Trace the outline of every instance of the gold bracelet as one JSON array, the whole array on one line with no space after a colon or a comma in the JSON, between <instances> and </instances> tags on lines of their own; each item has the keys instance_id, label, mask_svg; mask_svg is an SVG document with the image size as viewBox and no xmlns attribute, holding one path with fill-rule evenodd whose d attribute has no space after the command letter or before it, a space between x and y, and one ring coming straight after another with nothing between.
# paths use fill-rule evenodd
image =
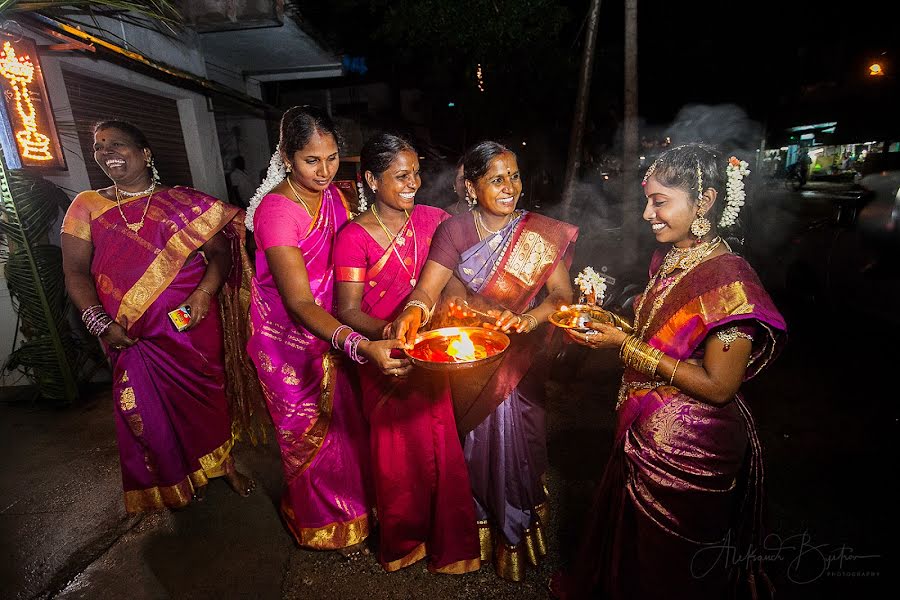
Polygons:
<instances>
[{"instance_id":1,"label":"gold bracelet","mask_svg":"<svg viewBox=\"0 0 900 600\"><path fill-rule=\"evenodd\" d=\"M195 289L205 293L211 297L215 295L214 293L199 285L195 287Z\"/></svg>"},{"instance_id":2,"label":"gold bracelet","mask_svg":"<svg viewBox=\"0 0 900 600\"><path fill-rule=\"evenodd\" d=\"M674 382L674 378L677 371L677 369L680 363L680 359L676 359L676 362L673 369L671 376L670 375L669 385L672 386Z\"/></svg>"},{"instance_id":3,"label":"gold bracelet","mask_svg":"<svg viewBox=\"0 0 900 600\"><path fill-rule=\"evenodd\" d=\"M518 317L521 319L526 320L531 323L530 327L525 331L526 333L534 330L538 325L537 319L534 315L527 313L523 313Z\"/></svg>"},{"instance_id":4,"label":"gold bracelet","mask_svg":"<svg viewBox=\"0 0 900 600\"><path fill-rule=\"evenodd\" d=\"M657 369L663 355L661 351L633 336L628 336L622 347L620 355L625 365L653 379L657 374Z\"/></svg>"}]
</instances>

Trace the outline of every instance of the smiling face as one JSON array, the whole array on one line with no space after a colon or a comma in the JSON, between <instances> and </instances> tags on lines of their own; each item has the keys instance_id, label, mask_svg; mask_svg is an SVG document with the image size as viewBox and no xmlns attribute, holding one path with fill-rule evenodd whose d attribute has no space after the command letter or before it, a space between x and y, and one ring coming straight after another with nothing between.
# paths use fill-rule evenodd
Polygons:
<instances>
[{"instance_id":1,"label":"smiling face","mask_svg":"<svg viewBox=\"0 0 900 600\"><path fill-rule=\"evenodd\" d=\"M690 232L691 224L698 213L698 204L693 196L686 191L680 188L664 186L658 182L655 176L651 176L644 187L644 191L647 201L643 216L650 224L657 241L661 243L671 243L681 247L687 247L696 239Z\"/></svg>"},{"instance_id":2,"label":"smiling face","mask_svg":"<svg viewBox=\"0 0 900 600\"><path fill-rule=\"evenodd\" d=\"M333 135L316 130L310 138L309 142L290 157L291 169L289 176L293 183L312 193L322 193L331 183L338 170L339 162L338 145Z\"/></svg>"},{"instance_id":3,"label":"smiling face","mask_svg":"<svg viewBox=\"0 0 900 600\"><path fill-rule=\"evenodd\" d=\"M130 135L116 127L112 127L96 131L94 138L94 159L107 176L117 185L129 191L135 191L149 186L151 179L147 164L151 151L147 148L141 148Z\"/></svg>"},{"instance_id":4,"label":"smiling face","mask_svg":"<svg viewBox=\"0 0 900 600\"><path fill-rule=\"evenodd\" d=\"M383 173L375 180L376 200L396 210L411 210L414 205L416 192L421 186L420 170L417 153L410 150L403 150L398 154ZM371 172L367 172L367 178L372 176Z\"/></svg>"},{"instance_id":5,"label":"smiling face","mask_svg":"<svg viewBox=\"0 0 900 600\"><path fill-rule=\"evenodd\" d=\"M488 214L499 216L505 216L514 212L522 189L521 178L515 155L507 152L499 155L492 159L485 174L475 182L465 181L470 194L475 197L481 210Z\"/></svg>"}]
</instances>

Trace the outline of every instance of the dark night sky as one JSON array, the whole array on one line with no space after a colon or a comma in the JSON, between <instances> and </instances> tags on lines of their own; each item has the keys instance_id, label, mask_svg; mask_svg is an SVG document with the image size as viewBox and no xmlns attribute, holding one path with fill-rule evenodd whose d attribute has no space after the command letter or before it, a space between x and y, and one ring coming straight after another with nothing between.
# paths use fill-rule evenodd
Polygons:
<instances>
[{"instance_id":1,"label":"dark night sky","mask_svg":"<svg viewBox=\"0 0 900 600\"><path fill-rule=\"evenodd\" d=\"M867 0L841 3L758 0L753 2L639 0L638 7L640 117L648 124L661 126L671 121L684 105L735 103L756 121L801 118L805 112L826 114L858 106L863 113L894 112L884 95L896 93L897 48L892 30L894 25L882 2ZM434 45L404 55L403 42L378 34L385 22L364 3L348 0L302 6L302 12L334 48L341 52L366 56L371 70L364 80L385 80L397 86L417 86L427 91L435 107L451 98L471 108L465 126L478 136L519 129L525 124L554 131L563 140L570 127L588 0L557 0L565 20L558 37L538 53L530 43L513 49L511 56L491 65L487 75L490 88L483 96L474 91L473 56L464 56L466 49ZM590 109L593 130L610 133L621 121L622 109L624 2L607 0L601 3L600 25ZM877 59L885 63L889 75L875 85L864 76L868 63ZM499 15L520 0L493 0Z\"/></svg>"}]
</instances>

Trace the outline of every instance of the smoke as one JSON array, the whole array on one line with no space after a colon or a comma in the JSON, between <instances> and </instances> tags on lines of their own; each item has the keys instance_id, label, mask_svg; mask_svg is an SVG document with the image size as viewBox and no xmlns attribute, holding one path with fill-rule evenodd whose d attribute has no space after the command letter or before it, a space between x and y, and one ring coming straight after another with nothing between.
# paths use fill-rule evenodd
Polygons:
<instances>
[{"instance_id":1,"label":"smoke","mask_svg":"<svg viewBox=\"0 0 900 600\"><path fill-rule=\"evenodd\" d=\"M422 185L416 196L416 202L447 209L446 208L456 203L457 197L454 188L454 183L457 169L456 165L447 162L431 161L421 161L421 175Z\"/></svg>"},{"instance_id":2,"label":"smoke","mask_svg":"<svg viewBox=\"0 0 900 600\"><path fill-rule=\"evenodd\" d=\"M675 119L666 129L666 135L670 138L673 146L693 142L703 142L717 146L725 153L734 154L742 154L741 158L753 165L756 159L755 152L760 145L764 129L761 124L749 118L743 109L734 104L712 105L686 105L678 113Z\"/></svg>"}]
</instances>

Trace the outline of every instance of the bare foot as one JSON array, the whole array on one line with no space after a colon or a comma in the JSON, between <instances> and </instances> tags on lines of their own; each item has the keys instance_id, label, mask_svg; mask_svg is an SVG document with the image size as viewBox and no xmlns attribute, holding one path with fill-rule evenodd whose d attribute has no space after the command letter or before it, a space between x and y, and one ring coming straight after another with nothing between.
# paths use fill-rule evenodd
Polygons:
<instances>
[{"instance_id":1,"label":"bare foot","mask_svg":"<svg viewBox=\"0 0 900 600\"><path fill-rule=\"evenodd\" d=\"M242 497L247 497L255 489L256 485L255 481L239 472L236 468L233 457L230 456L225 466L225 478L231 488Z\"/></svg>"},{"instance_id":2,"label":"bare foot","mask_svg":"<svg viewBox=\"0 0 900 600\"><path fill-rule=\"evenodd\" d=\"M349 561L354 561L370 554L369 550L364 542L359 542L359 543L343 548L337 550L340 555L345 559Z\"/></svg>"}]
</instances>

